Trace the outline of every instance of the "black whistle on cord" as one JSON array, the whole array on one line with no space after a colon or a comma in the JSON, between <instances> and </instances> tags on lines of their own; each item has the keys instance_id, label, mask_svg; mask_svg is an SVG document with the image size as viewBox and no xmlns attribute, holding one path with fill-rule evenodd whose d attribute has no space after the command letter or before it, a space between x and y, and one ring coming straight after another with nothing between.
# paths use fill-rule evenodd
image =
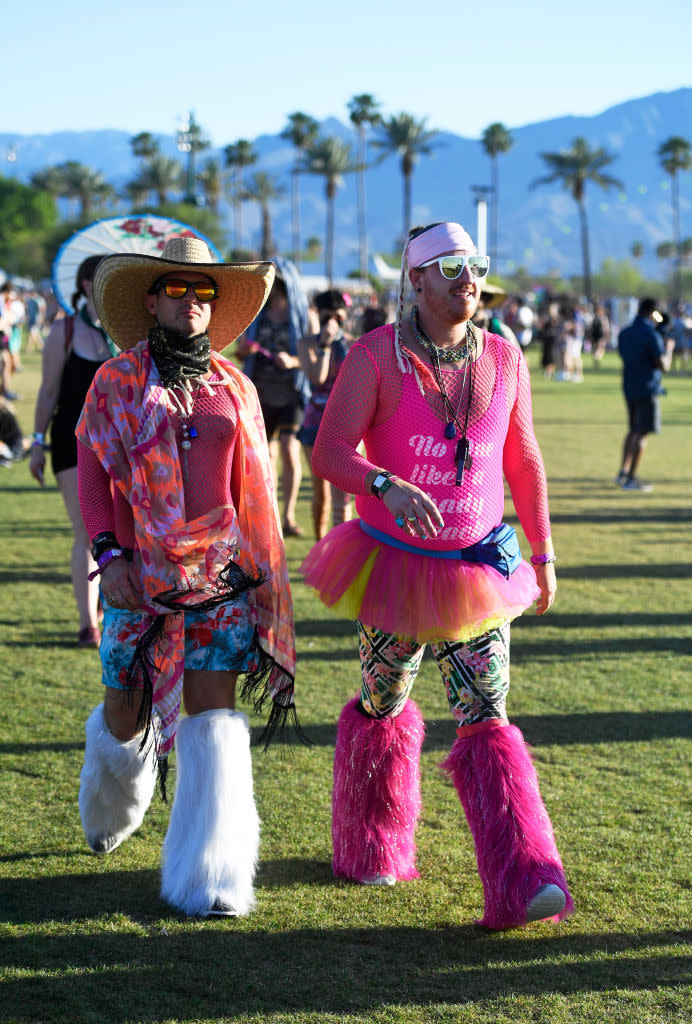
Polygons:
<instances>
[{"instance_id":1,"label":"black whistle on cord","mask_svg":"<svg viewBox=\"0 0 692 1024\"><path fill-rule=\"evenodd\" d=\"M464 437L457 442L455 458L456 462L456 473L455 486L461 486L463 481L464 471L466 467L466 460L468 459L470 446L468 440Z\"/></svg>"}]
</instances>

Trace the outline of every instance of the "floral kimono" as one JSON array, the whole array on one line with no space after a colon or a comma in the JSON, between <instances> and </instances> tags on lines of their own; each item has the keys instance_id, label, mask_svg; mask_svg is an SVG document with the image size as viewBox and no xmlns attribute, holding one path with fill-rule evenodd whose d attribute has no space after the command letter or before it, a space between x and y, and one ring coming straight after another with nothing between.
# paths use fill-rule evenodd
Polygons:
<instances>
[{"instance_id":1,"label":"floral kimono","mask_svg":"<svg viewBox=\"0 0 692 1024\"><path fill-rule=\"evenodd\" d=\"M239 506L225 505L186 523L184 491L176 434L172 423L173 403L162 385L146 340L101 366L89 391L77 429L78 440L95 452L108 474L132 507L136 541L134 564L144 595L142 630L127 674L130 687L143 687L142 720L147 738L153 712L156 719L156 743L158 759L164 760L173 745L181 705L184 662L184 609L209 609L250 589L254 590L255 655L241 692L259 711L271 700L271 714L262 738L267 744L278 727L282 729L290 716L297 726L294 702L295 645L292 602L262 414L253 385L230 361L212 352L211 369L224 377L237 409L239 427L236 443L241 465Z\"/></svg>"}]
</instances>

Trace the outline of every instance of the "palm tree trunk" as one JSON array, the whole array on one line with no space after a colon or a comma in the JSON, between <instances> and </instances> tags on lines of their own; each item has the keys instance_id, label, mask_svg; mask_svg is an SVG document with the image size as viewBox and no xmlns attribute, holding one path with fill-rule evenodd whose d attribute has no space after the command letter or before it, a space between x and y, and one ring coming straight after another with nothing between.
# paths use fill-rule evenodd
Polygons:
<instances>
[{"instance_id":1,"label":"palm tree trunk","mask_svg":"<svg viewBox=\"0 0 692 1024\"><path fill-rule=\"evenodd\" d=\"M297 163L292 170L291 181L291 197L293 228L293 244L294 260L299 271L302 271L302 260L300 214L299 175L300 172Z\"/></svg>"},{"instance_id":2,"label":"palm tree trunk","mask_svg":"<svg viewBox=\"0 0 692 1024\"><path fill-rule=\"evenodd\" d=\"M273 246L272 239L272 232L271 215L268 202L262 204L261 208L262 218L262 252L261 259L266 260L271 259Z\"/></svg>"},{"instance_id":3,"label":"palm tree trunk","mask_svg":"<svg viewBox=\"0 0 692 1024\"><path fill-rule=\"evenodd\" d=\"M365 135L363 131L360 135L360 145L358 175L358 211L360 246L360 274L362 279L366 279L368 274L368 255L367 244L366 211L365 168L366 146Z\"/></svg>"},{"instance_id":4,"label":"palm tree trunk","mask_svg":"<svg viewBox=\"0 0 692 1024\"><path fill-rule=\"evenodd\" d=\"M327 201L326 234L325 269L329 287L332 287L333 279L334 249L334 205L335 190L328 182L326 191Z\"/></svg>"},{"instance_id":5,"label":"palm tree trunk","mask_svg":"<svg viewBox=\"0 0 692 1024\"><path fill-rule=\"evenodd\" d=\"M496 154L491 161L492 214L491 229L491 266L494 266L496 274L499 270L498 261L498 235L499 213L499 175L498 158Z\"/></svg>"},{"instance_id":6,"label":"palm tree trunk","mask_svg":"<svg viewBox=\"0 0 692 1024\"><path fill-rule=\"evenodd\" d=\"M589 303L592 299L591 278L590 255L589 246L588 225L585 204L583 200L577 200L579 213L581 229L581 237L583 268L583 278L584 294Z\"/></svg>"},{"instance_id":7,"label":"palm tree trunk","mask_svg":"<svg viewBox=\"0 0 692 1024\"><path fill-rule=\"evenodd\" d=\"M681 294L681 273L682 255L681 250L680 227L679 188L677 173L672 174L672 188L671 192L672 198L673 226L674 254L674 264L673 301L676 306L680 302Z\"/></svg>"},{"instance_id":8,"label":"palm tree trunk","mask_svg":"<svg viewBox=\"0 0 692 1024\"><path fill-rule=\"evenodd\" d=\"M403 221L402 244L405 240L411 227L411 194L412 190L411 185L411 172L403 171Z\"/></svg>"}]
</instances>

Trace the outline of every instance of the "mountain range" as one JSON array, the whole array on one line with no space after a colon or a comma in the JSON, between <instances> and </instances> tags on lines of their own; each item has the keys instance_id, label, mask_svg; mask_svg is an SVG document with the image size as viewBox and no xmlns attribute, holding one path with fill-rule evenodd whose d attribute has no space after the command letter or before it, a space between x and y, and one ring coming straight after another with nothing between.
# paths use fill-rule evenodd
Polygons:
<instances>
[{"instance_id":1,"label":"mountain range","mask_svg":"<svg viewBox=\"0 0 692 1024\"><path fill-rule=\"evenodd\" d=\"M499 158L499 270L509 272L519 264L536 273L557 272L567 275L580 272L581 260L576 202L557 184L530 189L530 184L548 172L539 154L568 148L576 136L583 136L593 146L603 146L617 158L604 170L624 184L623 191L586 186L593 267L598 268L604 259L631 259L632 244L643 243L642 272L661 276L655 250L660 243L672 240L671 178L659 167L657 147L674 134L692 140L692 87L627 101L590 117L567 116L512 129L513 147ZM490 162L478 140L440 130L431 156L420 157L413 174L413 222L422 224L442 219L458 219L475 234L476 212L473 187L489 184ZM0 133L0 150L16 152L16 162L7 165L18 180L27 182L35 171L73 159L99 171L119 189L138 172L127 131L104 130L19 136ZM368 229L370 251L393 251L401 234L402 186L397 157L391 155L367 171ZM278 135L261 135L252 141L260 160L248 171L265 170L286 186L286 198L273 203L274 238L280 252L291 249L290 174L295 158L293 147ZM356 179L350 174L336 196L336 273L345 274L358 266ZM324 178L304 174L301 178L301 237L324 237L326 204ZM692 172L679 174L682 237L692 236ZM244 244L256 248L261 223L257 204L248 203L243 210ZM353 141L351 127L331 117L320 124L321 132ZM175 136L157 136L162 152L178 157ZM230 237L231 214L227 204L220 212ZM198 159L223 158L223 149L205 151ZM312 265L305 272L322 272L322 266ZM428 123L434 128L434 111Z\"/></svg>"}]
</instances>

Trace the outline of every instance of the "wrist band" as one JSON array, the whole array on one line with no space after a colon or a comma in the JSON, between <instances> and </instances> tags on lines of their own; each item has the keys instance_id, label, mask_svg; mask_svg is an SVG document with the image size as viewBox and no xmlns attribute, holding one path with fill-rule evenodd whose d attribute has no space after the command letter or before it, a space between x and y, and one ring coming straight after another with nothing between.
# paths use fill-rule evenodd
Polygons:
<instances>
[{"instance_id":1,"label":"wrist band","mask_svg":"<svg viewBox=\"0 0 692 1024\"><path fill-rule=\"evenodd\" d=\"M100 575L107 565L114 560L125 555L121 548L113 548L102 553L99 557L97 561L98 568L89 574L88 578L90 582L96 577Z\"/></svg>"},{"instance_id":2,"label":"wrist band","mask_svg":"<svg viewBox=\"0 0 692 1024\"><path fill-rule=\"evenodd\" d=\"M530 560L533 565L542 565L554 563L556 562L556 557L554 553L550 554L546 554L532 555Z\"/></svg>"},{"instance_id":3,"label":"wrist band","mask_svg":"<svg viewBox=\"0 0 692 1024\"><path fill-rule=\"evenodd\" d=\"M43 446L45 442L45 437L44 433L40 432L34 432L32 435L33 443Z\"/></svg>"}]
</instances>

